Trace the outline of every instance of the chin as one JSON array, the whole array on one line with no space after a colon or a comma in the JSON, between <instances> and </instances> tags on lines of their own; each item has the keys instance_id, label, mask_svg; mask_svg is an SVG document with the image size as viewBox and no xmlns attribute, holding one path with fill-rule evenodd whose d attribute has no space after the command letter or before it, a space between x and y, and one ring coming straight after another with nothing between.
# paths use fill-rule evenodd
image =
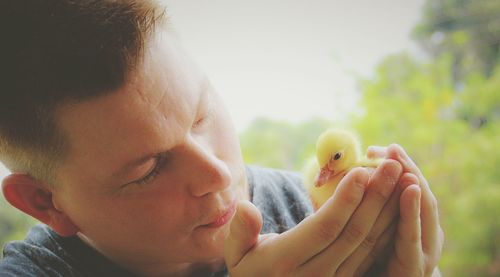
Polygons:
<instances>
[{"instance_id":1,"label":"chin","mask_svg":"<svg viewBox=\"0 0 500 277\"><path fill-rule=\"evenodd\" d=\"M197 256L199 260L204 262L212 260L223 258L224 254L224 243L225 239L229 233L229 228L230 222L221 227L216 230L210 230L204 229L200 230L197 238L198 242L196 242Z\"/></svg>"}]
</instances>

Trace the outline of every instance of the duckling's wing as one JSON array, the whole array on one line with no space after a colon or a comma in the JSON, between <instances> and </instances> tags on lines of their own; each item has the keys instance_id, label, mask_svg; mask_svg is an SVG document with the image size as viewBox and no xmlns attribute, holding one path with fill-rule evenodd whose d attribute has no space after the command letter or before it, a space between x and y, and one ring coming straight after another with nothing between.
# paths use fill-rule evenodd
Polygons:
<instances>
[{"instance_id":1,"label":"duckling's wing","mask_svg":"<svg viewBox=\"0 0 500 277\"><path fill-rule=\"evenodd\" d=\"M370 159L366 157L362 157L360 158L359 158L356 164L356 166L363 167L376 167L385 159L380 158L376 159Z\"/></svg>"},{"instance_id":2,"label":"duckling's wing","mask_svg":"<svg viewBox=\"0 0 500 277\"><path fill-rule=\"evenodd\" d=\"M319 171L319 166L316 159L312 157L306 164L303 170L304 178L304 185L306 189L306 190L310 190L311 188L315 187L315 182L317 175Z\"/></svg>"}]
</instances>

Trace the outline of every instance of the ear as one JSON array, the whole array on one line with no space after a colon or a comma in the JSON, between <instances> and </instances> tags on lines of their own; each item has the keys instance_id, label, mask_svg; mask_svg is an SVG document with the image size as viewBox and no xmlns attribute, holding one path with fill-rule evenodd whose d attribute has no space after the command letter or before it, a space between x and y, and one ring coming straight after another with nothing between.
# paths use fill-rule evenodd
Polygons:
<instances>
[{"instance_id":1,"label":"ear","mask_svg":"<svg viewBox=\"0 0 500 277\"><path fill-rule=\"evenodd\" d=\"M10 204L23 212L35 218L51 227L55 232L62 236L71 236L76 234L79 229L64 212L57 209L54 205L52 197L52 191L44 185L26 174L15 173L6 177L2 183L2 190L5 198Z\"/></svg>"}]
</instances>

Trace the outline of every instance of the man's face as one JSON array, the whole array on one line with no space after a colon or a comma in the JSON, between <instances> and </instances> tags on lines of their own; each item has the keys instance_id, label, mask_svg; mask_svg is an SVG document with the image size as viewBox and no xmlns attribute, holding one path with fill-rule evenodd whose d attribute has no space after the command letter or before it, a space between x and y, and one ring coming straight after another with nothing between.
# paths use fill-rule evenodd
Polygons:
<instances>
[{"instance_id":1,"label":"man's face","mask_svg":"<svg viewBox=\"0 0 500 277\"><path fill-rule=\"evenodd\" d=\"M144 62L135 70L126 86L108 95L80 103L63 106L58 112L59 125L69 139L70 149L69 156L57 173L58 182L53 197L56 207L68 215L78 227L82 238L109 257L131 268L151 266L160 268L169 263L205 262L222 257L223 241L229 230L228 220L233 216L236 201L248 197L248 190L238 141L229 116L219 98L206 78L178 47L170 35L162 33L146 46Z\"/></svg>"}]
</instances>

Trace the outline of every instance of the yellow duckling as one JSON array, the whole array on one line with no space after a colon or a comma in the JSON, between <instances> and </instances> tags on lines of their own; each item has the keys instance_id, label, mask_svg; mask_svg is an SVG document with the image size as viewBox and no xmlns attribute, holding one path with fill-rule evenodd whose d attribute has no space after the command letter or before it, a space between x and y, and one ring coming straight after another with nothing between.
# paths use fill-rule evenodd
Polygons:
<instances>
[{"instance_id":1,"label":"yellow duckling","mask_svg":"<svg viewBox=\"0 0 500 277\"><path fill-rule=\"evenodd\" d=\"M360 145L359 141L355 135L347 131L338 129L329 129L321 134L317 140L316 149L316 158L311 160L306 166L305 171L305 186L308 193L316 210L334 193L337 186L340 181L347 173L351 169L355 167L377 167L380 163L382 159L369 159L360 155Z\"/></svg>"}]
</instances>

